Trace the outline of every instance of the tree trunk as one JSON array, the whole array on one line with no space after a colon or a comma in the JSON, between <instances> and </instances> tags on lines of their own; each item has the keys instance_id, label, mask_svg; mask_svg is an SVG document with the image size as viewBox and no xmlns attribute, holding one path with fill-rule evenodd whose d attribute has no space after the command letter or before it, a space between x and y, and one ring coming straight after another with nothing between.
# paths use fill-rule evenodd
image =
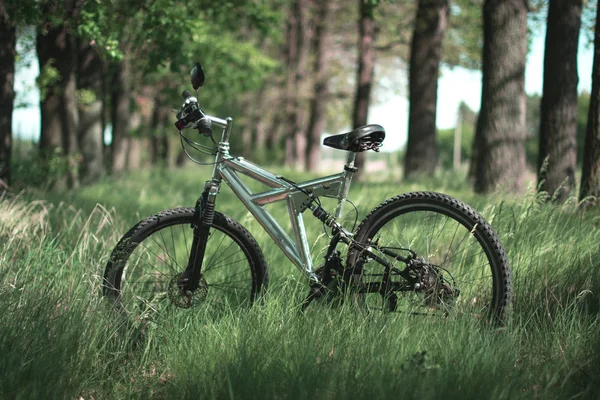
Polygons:
<instances>
[{"instance_id":1,"label":"tree trunk","mask_svg":"<svg viewBox=\"0 0 600 400\"><path fill-rule=\"evenodd\" d=\"M405 158L405 178L423 173L433 175L436 164L436 116L437 88L443 36L447 23L449 9L447 0L419 0L417 14L411 47L409 77L410 95L408 139Z\"/></svg>"},{"instance_id":2,"label":"tree trunk","mask_svg":"<svg viewBox=\"0 0 600 400\"><path fill-rule=\"evenodd\" d=\"M137 170L141 168L143 164L144 150L146 147L144 144L144 138L142 135L144 126L148 126L144 122L144 110L139 99L144 96L141 94L135 99L136 103L136 107L131 112L129 120L129 129L130 131L127 138L128 146L128 150L126 160L126 170ZM139 92L143 92L143 88L142 90Z\"/></svg>"},{"instance_id":3,"label":"tree trunk","mask_svg":"<svg viewBox=\"0 0 600 400\"><path fill-rule=\"evenodd\" d=\"M374 72L374 18L373 13L375 6L368 0L359 0L359 38L358 61L357 78L353 112L353 128L355 129L366 124L368 115L369 105L372 83ZM358 178L362 173L362 168L364 165L364 153L358 152L356 159L355 164L358 169Z\"/></svg>"},{"instance_id":4,"label":"tree trunk","mask_svg":"<svg viewBox=\"0 0 600 400\"><path fill-rule=\"evenodd\" d=\"M328 50L330 43L329 37L328 20L331 6L331 2L327 1L323 1L319 3L319 8L317 18L317 23L313 47L315 51L315 56L313 70L313 75L315 79L314 87L310 107L310 116L306 150L306 168L310 171L314 171L318 169L321 155L321 141L320 139L325 127L325 119L328 90L328 65L329 63Z\"/></svg>"},{"instance_id":5,"label":"tree trunk","mask_svg":"<svg viewBox=\"0 0 600 400\"><path fill-rule=\"evenodd\" d=\"M283 135L282 134L282 122L285 116L280 112L276 112L270 124L269 128L267 132L266 145L267 150L269 153L273 152L277 152L280 148Z\"/></svg>"},{"instance_id":6,"label":"tree trunk","mask_svg":"<svg viewBox=\"0 0 600 400\"><path fill-rule=\"evenodd\" d=\"M80 104L79 113L78 141L82 156L81 181L85 184L91 183L102 177L106 172L104 162L103 117L103 62L96 49L84 41L80 46L77 83L79 89L86 89L93 98L85 104Z\"/></svg>"},{"instance_id":7,"label":"tree trunk","mask_svg":"<svg viewBox=\"0 0 600 400\"><path fill-rule=\"evenodd\" d=\"M267 88L267 95L264 99L264 104L262 108L264 110L268 109L272 111L269 115L268 126L266 129L266 144L267 154L275 154L280 152L284 136L286 132L284 132L283 126L287 118L287 108L282 109L281 104L286 104L288 94L287 93L287 87L283 88L284 84L276 80L272 84L273 88Z\"/></svg>"},{"instance_id":8,"label":"tree trunk","mask_svg":"<svg viewBox=\"0 0 600 400\"><path fill-rule=\"evenodd\" d=\"M244 94L241 101L242 117L242 129L241 133L242 137L242 156L249 159L253 152L254 145L253 140L253 132L252 125L253 127L254 105L250 106L250 99L249 94Z\"/></svg>"},{"instance_id":9,"label":"tree trunk","mask_svg":"<svg viewBox=\"0 0 600 400\"><path fill-rule=\"evenodd\" d=\"M148 141L146 138L138 137L130 137L128 141L129 143L127 162L127 168L130 170L138 170L144 166L144 155L145 157L144 149L148 148Z\"/></svg>"},{"instance_id":10,"label":"tree trunk","mask_svg":"<svg viewBox=\"0 0 600 400\"><path fill-rule=\"evenodd\" d=\"M78 119L76 85L77 51L74 38L63 24L59 26L50 26L45 35L38 31L37 40L37 52L42 76L50 70L55 69L57 76L56 81L50 83L42 88L41 105L41 130L40 147L46 156L53 157L57 155L66 157L65 172L68 179L65 183L64 177L57 177L55 187L62 188L67 183L72 188L79 186L78 171L78 154L77 133ZM61 175L63 171L56 171Z\"/></svg>"},{"instance_id":11,"label":"tree trunk","mask_svg":"<svg viewBox=\"0 0 600 400\"><path fill-rule=\"evenodd\" d=\"M600 6L597 10L594 45L594 57L592 75L592 85L588 115L582 173L580 192L580 201L589 196L593 196L597 199L600 198Z\"/></svg>"},{"instance_id":12,"label":"tree trunk","mask_svg":"<svg viewBox=\"0 0 600 400\"><path fill-rule=\"evenodd\" d=\"M292 5L290 18L288 22L288 64L287 87L287 100L289 132L286 141L286 165L290 167L303 167L306 147L306 132L302 129L306 118L302 105L302 100L307 59L310 40L310 31L308 21L308 0L295 0Z\"/></svg>"},{"instance_id":13,"label":"tree trunk","mask_svg":"<svg viewBox=\"0 0 600 400\"><path fill-rule=\"evenodd\" d=\"M60 116L60 111L61 101L59 93L52 84L52 86L42 86L40 96L41 125L40 138L40 149L47 155L57 152L63 152L62 145L62 122ZM52 52L51 45L58 35L59 31L55 30L51 31L44 35L38 30L36 44L40 74L41 76L50 68L56 67L56 62L51 62Z\"/></svg>"},{"instance_id":14,"label":"tree trunk","mask_svg":"<svg viewBox=\"0 0 600 400\"><path fill-rule=\"evenodd\" d=\"M295 157L297 169L304 169L306 165L306 149L308 132L306 128L307 122L307 96L306 94L309 89L308 82L311 80L307 77L306 72L309 68L310 48L312 33L312 28L309 19L309 0L297 0L298 30L298 64L296 69L295 84L296 90L295 95L298 99L296 104L297 106L296 118L293 130L295 133Z\"/></svg>"},{"instance_id":15,"label":"tree trunk","mask_svg":"<svg viewBox=\"0 0 600 400\"><path fill-rule=\"evenodd\" d=\"M0 191L11 184L12 119L14 94L14 79L16 47L16 31L14 26L10 24L8 17L1 3L0 4L0 105Z\"/></svg>"},{"instance_id":16,"label":"tree trunk","mask_svg":"<svg viewBox=\"0 0 600 400\"><path fill-rule=\"evenodd\" d=\"M111 155L111 168L113 173L118 173L126 170L129 144L128 137L130 128L131 110L130 62L128 53L126 50L123 60L114 64L113 69L111 93L111 110L112 132Z\"/></svg>"},{"instance_id":17,"label":"tree trunk","mask_svg":"<svg viewBox=\"0 0 600 400\"><path fill-rule=\"evenodd\" d=\"M541 105L540 130L538 161L538 187L540 191L546 191L556 202L563 203L575 184L578 101L577 90L578 79L577 66L577 55L582 6L582 0L549 0L545 50L543 90Z\"/></svg>"},{"instance_id":18,"label":"tree trunk","mask_svg":"<svg viewBox=\"0 0 600 400\"><path fill-rule=\"evenodd\" d=\"M266 161L266 156L269 154L266 150L267 133L266 130L266 115L268 114L266 102L267 90L263 85L256 95L256 107L254 107L255 111L253 116L254 140L254 156L252 156L261 162Z\"/></svg>"},{"instance_id":19,"label":"tree trunk","mask_svg":"<svg viewBox=\"0 0 600 400\"><path fill-rule=\"evenodd\" d=\"M164 103L162 98L159 93L155 98L153 111L152 122L153 132L151 144L151 161L153 165L158 165L163 167L167 167L169 163L169 147L168 138L165 131L166 131L168 120L169 122L170 108L163 106Z\"/></svg>"},{"instance_id":20,"label":"tree trunk","mask_svg":"<svg viewBox=\"0 0 600 400\"><path fill-rule=\"evenodd\" d=\"M287 132L285 146L285 165L292 168L296 163L296 159L295 140L296 134L295 130L297 117L296 116L298 109L298 101L296 83L296 70L298 66L299 29L298 12L297 12L299 0L295 0L290 9L290 13L287 25L287 68L286 91L286 102Z\"/></svg>"},{"instance_id":21,"label":"tree trunk","mask_svg":"<svg viewBox=\"0 0 600 400\"><path fill-rule=\"evenodd\" d=\"M527 48L527 0L485 0L483 16L484 28L484 39L482 69L482 94L481 107L476 130L477 157L475 187L476 192L483 193L493 190L498 187L514 192L522 189L525 166L525 105L524 76Z\"/></svg>"}]
</instances>

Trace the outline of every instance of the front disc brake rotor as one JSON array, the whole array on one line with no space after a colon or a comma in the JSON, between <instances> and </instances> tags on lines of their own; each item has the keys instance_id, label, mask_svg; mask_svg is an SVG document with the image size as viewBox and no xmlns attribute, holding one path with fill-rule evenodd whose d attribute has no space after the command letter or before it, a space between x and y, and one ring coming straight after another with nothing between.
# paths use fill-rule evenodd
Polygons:
<instances>
[{"instance_id":1,"label":"front disc brake rotor","mask_svg":"<svg viewBox=\"0 0 600 400\"><path fill-rule=\"evenodd\" d=\"M168 294L172 304L179 308L183 308L185 309L199 304L206 299L208 291L208 284L202 275L201 277L198 286L194 291L190 291L185 288L188 278L184 277L183 272L174 276L171 280L169 284Z\"/></svg>"}]
</instances>

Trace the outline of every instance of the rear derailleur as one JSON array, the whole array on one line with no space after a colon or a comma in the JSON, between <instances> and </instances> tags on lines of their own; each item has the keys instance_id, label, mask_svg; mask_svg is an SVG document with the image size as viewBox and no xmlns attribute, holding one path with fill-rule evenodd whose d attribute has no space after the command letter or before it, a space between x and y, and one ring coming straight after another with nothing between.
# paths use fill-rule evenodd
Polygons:
<instances>
[{"instance_id":1,"label":"rear derailleur","mask_svg":"<svg viewBox=\"0 0 600 400\"><path fill-rule=\"evenodd\" d=\"M448 307L458 298L460 291L456 286L454 279L450 273L445 269L439 266L428 263L421 257L411 257L407 266L404 272L408 274L408 280L412 285L414 291L423 295L426 306L439 308L441 306Z\"/></svg>"}]
</instances>

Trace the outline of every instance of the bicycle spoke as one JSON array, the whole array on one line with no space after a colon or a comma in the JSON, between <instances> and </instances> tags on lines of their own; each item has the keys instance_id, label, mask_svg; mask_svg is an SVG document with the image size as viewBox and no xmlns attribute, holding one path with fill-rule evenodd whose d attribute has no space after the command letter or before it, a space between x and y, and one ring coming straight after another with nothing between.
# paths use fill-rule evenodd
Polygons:
<instances>
[{"instance_id":1,"label":"bicycle spoke","mask_svg":"<svg viewBox=\"0 0 600 400\"><path fill-rule=\"evenodd\" d=\"M421 309L429 314L446 315L453 311L474 315L491 306L494 283L493 266L479 236L474 236L479 222L469 214L464 220L453 216L452 212L446 213L444 209L454 207L455 203L439 208L437 204L430 208L429 204L416 205L414 210L410 210L413 200L411 205L401 209L397 215L392 214L389 206L382 210L380 220L372 213L369 235L365 241L376 244L379 249L386 247L395 249L400 254L402 249L416 253L415 263L409 264L410 269L406 270L393 256L382 254L378 255L401 270L408 271L416 282L411 284L405 283L405 278L397 272L391 270L390 279L396 297L394 309L402 310ZM371 288L364 296L367 304L387 307L391 307L383 294L378 293L384 278L386 267L373 259L364 264L361 274L361 284ZM476 225L471 229L462 224L465 219ZM431 197L427 196L426 202L431 202Z\"/></svg>"},{"instance_id":2,"label":"bicycle spoke","mask_svg":"<svg viewBox=\"0 0 600 400\"><path fill-rule=\"evenodd\" d=\"M251 263L252 251L260 253L258 246L255 242L248 241L249 234L240 227L232 224L220 214L216 216L207 239L203 269L200 275L199 287L189 294L181 292L178 285L189 281L184 280L178 281L187 267L192 249L192 237L188 233L193 220L194 209L178 209L167 213L158 213L158 220L152 216L153 225L147 225L133 232L140 235L127 237L120 242L119 247L115 249L105 275L106 282L103 286L112 290L104 293L118 301L119 308L130 315L135 321L154 319L168 310L183 309L202 305L219 311L227 307L238 307L244 304L252 304L257 286L255 268L262 268L260 261Z\"/></svg>"}]
</instances>

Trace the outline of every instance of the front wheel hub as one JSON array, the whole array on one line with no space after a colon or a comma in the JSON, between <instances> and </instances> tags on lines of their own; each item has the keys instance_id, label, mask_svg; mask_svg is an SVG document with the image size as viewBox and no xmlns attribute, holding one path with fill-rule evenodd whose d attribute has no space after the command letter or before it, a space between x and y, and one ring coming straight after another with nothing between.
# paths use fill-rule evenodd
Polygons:
<instances>
[{"instance_id":1,"label":"front wheel hub","mask_svg":"<svg viewBox=\"0 0 600 400\"><path fill-rule=\"evenodd\" d=\"M172 304L179 308L190 308L201 303L206 299L208 291L208 284L202 275L201 277L198 286L195 290L188 290L189 279L183 272L174 276L169 283L169 299L171 300Z\"/></svg>"}]
</instances>

